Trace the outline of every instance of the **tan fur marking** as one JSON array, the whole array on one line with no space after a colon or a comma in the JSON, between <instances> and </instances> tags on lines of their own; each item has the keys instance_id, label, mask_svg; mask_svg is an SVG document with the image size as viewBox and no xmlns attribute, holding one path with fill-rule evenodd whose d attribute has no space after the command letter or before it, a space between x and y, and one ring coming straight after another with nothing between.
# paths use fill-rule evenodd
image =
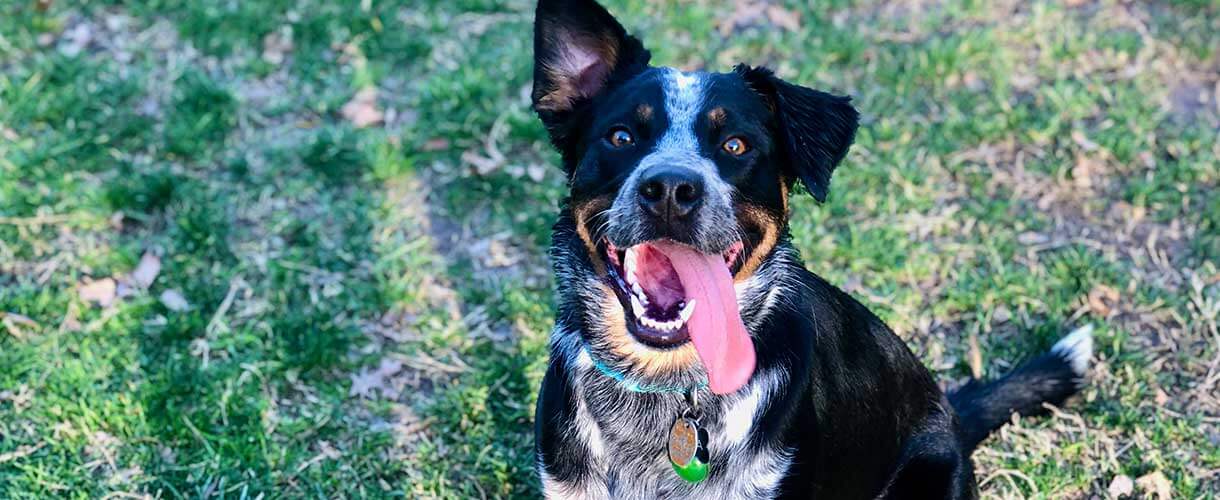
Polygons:
<instances>
[{"instance_id":1,"label":"tan fur marking","mask_svg":"<svg viewBox=\"0 0 1220 500\"><path fill-rule=\"evenodd\" d=\"M716 107L707 112L707 116L712 126L715 127L723 126L727 118L726 111L721 107Z\"/></svg>"},{"instance_id":2,"label":"tan fur marking","mask_svg":"<svg viewBox=\"0 0 1220 500\"><path fill-rule=\"evenodd\" d=\"M781 176L780 182L781 200L782 206L782 210L785 217L789 216L788 215L789 205L788 206L789 198L789 184L787 179Z\"/></svg>"},{"instance_id":3,"label":"tan fur marking","mask_svg":"<svg viewBox=\"0 0 1220 500\"><path fill-rule=\"evenodd\" d=\"M596 243L589 232L587 223L590 218L610 206L611 200L607 197L600 197L588 201L574 207L573 212L577 232L585 245L588 252L596 273L601 276L606 274L606 269L597 249Z\"/></svg>"},{"instance_id":4,"label":"tan fur marking","mask_svg":"<svg viewBox=\"0 0 1220 500\"><path fill-rule=\"evenodd\" d=\"M653 109L650 105L646 104L640 104L636 110L636 114L638 121L642 123L650 121L653 113Z\"/></svg>"},{"instance_id":5,"label":"tan fur marking","mask_svg":"<svg viewBox=\"0 0 1220 500\"><path fill-rule=\"evenodd\" d=\"M739 209L738 216L739 220L750 224L762 230L762 238L746 257L744 264L734 277L736 282L740 282L750 278L762 263L764 258L770 253L777 243L779 231L779 224L771 214L760 208L749 206L745 206ZM784 197L786 207L786 193Z\"/></svg>"},{"instance_id":6,"label":"tan fur marking","mask_svg":"<svg viewBox=\"0 0 1220 500\"><path fill-rule=\"evenodd\" d=\"M699 360L692 343L688 343L676 348L665 350L658 350L641 344L628 332L625 321L627 313L612 290L604 284L599 284L604 294L601 313L606 330L603 334L615 356L631 363L635 372L647 376L658 376L688 369Z\"/></svg>"}]
</instances>

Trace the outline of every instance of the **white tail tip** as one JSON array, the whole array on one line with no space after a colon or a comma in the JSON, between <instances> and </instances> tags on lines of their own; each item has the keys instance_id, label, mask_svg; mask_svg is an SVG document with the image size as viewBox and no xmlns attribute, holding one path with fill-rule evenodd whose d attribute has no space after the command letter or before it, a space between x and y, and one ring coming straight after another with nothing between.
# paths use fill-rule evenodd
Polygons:
<instances>
[{"instance_id":1,"label":"white tail tip","mask_svg":"<svg viewBox=\"0 0 1220 500\"><path fill-rule=\"evenodd\" d=\"M1070 365L1077 376L1083 377L1087 371L1093 352L1093 343L1092 334L1094 329L1093 325L1086 325L1078 328L1059 341L1051 348L1051 352L1063 357Z\"/></svg>"}]
</instances>

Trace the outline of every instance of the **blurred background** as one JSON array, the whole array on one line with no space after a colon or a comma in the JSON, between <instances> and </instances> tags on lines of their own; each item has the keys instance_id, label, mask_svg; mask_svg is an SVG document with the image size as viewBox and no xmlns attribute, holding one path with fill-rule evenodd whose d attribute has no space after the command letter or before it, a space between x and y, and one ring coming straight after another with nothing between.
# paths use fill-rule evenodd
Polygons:
<instances>
[{"instance_id":1,"label":"blurred background","mask_svg":"<svg viewBox=\"0 0 1220 500\"><path fill-rule=\"evenodd\" d=\"M565 182L542 129L529 109L532 3L527 0L186 0L112 1L4 0L0 10L0 498L285 497L526 498L539 495L532 465L532 413L552 319L551 278L545 251ZM984 497L1213 498L1220 494L1220 64L1220 5L1210 0L1137 2L1102 0L780 2L758 0L608 1L609 8L653 50L655 64L726 72L736 62L769 65L788 80L853 96L864 117L855 147L837 173L826 205L801 196L793 205L792 238L812 270L847 290L887 320L946 385L999 373L1077 325L1099 327L1092 383L1076 401L1045 419L1021 420L987 441L975 456Z\"/></svg>"}]
</instances>

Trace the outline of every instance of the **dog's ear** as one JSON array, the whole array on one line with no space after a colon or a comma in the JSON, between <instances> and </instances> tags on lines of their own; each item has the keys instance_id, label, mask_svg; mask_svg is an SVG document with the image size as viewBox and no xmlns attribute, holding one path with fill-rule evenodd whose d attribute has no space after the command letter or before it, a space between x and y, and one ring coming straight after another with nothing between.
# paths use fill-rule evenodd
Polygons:
<instances>
[{"instance_id":1,"label":"dog's ear","mask_svg":"<svg viewBox=\"0 0 1220 500\"><path fill-rule=\"evenodd\" d=\"M603 91L615 81L622 81L646 69L650 56L638 39L628 35L625 29L600 5L592 0L540 0L536 11L534 49L535 59L532 98L534 108L552 135L552 139L558 144L562 142L562 126L580 106Z\"/></svg>"},{"instance_id":2,"label":"dog's ear","mask_svg":"<svg viewBox=\"0 0 1220 500\"><path fill-rule=\"evenodd\" d=\"M739 65L733 70L744 79L748 85L761 95L774 112L777 140L787 155L789 174L799 178L818 202L825 202L832 172L844 157L853 141L858 122L858 113L850 104L850 97L838 96L786 82L766 68Z\"/></svg>"}]
</instances>

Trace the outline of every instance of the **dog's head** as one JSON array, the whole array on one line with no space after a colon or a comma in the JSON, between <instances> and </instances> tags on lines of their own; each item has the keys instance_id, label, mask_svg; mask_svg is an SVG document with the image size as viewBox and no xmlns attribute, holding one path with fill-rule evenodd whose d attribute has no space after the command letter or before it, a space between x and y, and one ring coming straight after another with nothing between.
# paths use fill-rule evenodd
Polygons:
<instances>
[{"instance_id":1,"label":"dog's head","mask_svg":"<svg viewBox=\"0 0 1220 500\"><path fill-rule=\"evenodd\" d=\"M598 278L597 304L587 304L595 317L596 331L584 333L600 354L642 376L661 376L702 366L715 393L733 392L747 381L754 368L754 347L739 314L733 283L750 279L775 249L786 227L789 193L798 179L819 202L825 199L832 172L849 149L858 122L850 100L783 81L766 69L740 65L727 73L687 72L649 65L650 53L605 10L593 0L541 0L536 13L533 105L562 156L570 188L568 207L589 258L587 271Z\"/></svg>"}]
</instances>

